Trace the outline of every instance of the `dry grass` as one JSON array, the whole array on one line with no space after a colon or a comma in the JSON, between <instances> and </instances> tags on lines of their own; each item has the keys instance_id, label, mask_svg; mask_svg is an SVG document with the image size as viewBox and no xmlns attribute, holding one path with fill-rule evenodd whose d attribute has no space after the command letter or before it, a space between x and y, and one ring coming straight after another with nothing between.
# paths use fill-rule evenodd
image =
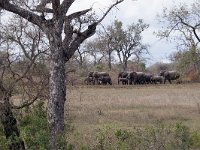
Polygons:
<instances>
[{"instance_id":1,"label":"dry grass","mask_svg":"<svg viewBox=\"0 0 200 150\"><path fill-rule=\"evenodd\" d=\"M200 83L196 84L179 84L168 85L170 84L162 85L143 85L121 86L87 86L69 87L67 91L66 114L72 118L72 121L75 127L75 132L69 137L73 143L75 143L80 144L80 140L83 143L93 143L100 128L104 127L104 125L114 126L118 128L132 129L134 127L140 127L157 123L158 122L162 122L168 124L175 123L180 121L187 125L192 129L196 130L200 130L200 114L198 108L198 102L200 105ZM14 103L18 104L20 99L18 96L13 98L14 99Z\"/></svg>"},{"instance_id":2,"label":"dry grass","mask_svg":"<svg viewBox=\"0 0 200 150\"><path fill-rule=\"evenodd\" d=\"M90 139L91 134L95 132L98 128L104 125L116 125L123 128L128 128L130 129L135 126L140 127L149 124L154 124L159 121L166 123L183 122L187 125L194 129L200 129L200 115L198 111L197 103L200 103L200 84L189 84L171 85L167 84L167 85L156 85L140 86L141 85L133 86L108 86L100 87L96 86L94 87L90 86L84 87L71 87L68 91L68 102L66 107L68 107L68 114L73 118L73 122L75 126L79 133L82 133L86 140Z\"/></svg>"}]
</instances>

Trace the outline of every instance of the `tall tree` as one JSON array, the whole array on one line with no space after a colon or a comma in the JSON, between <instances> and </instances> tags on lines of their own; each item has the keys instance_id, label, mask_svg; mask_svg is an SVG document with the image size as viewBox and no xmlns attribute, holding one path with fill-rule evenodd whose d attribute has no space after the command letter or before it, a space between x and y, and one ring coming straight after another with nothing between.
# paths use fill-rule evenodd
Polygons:
<instances>
[{"instance_id":1,"label":"tall tree","mask_svg":"<svg viewBox=\"0 0 200 150\"><path fill-rule=\"evenodd\" d=\"M117 53L120 63L122 66L123 70L127 70L128 60L132 57L134 56L138 58L139 57L144 53L148 52L147 47L148 49L148 46L142 43L142 32L150 26L142 21L144 20L139 19L137 23L133 23L126 28L128 29L123 29L122 26L122 22L116 20L114 23L112 30L111 29L110 34L114 37L111 42L111 44L113 48Z\"/></svg>"},{"instance_id":2,"label":"tall tree","mask_svg":"<svg viewBox=\"0 0 200 150\"><path fill-rule=\"evenodd\" d=\"M69 15L69 10L75 0L42 0L38 6L38 3L35 5L33 0L0 0L0 7L6 10L14 13L19 15L25 19L38 26L46 35L48 37L50 49L50 97L48 101L48 121L51 132L51 149L57 149L57 139L59 134L61 134L64 129L64 104L66 99L65 70L65 64L73 55L83 41L91 36L95 33L97 25L103 20L110 10L118 4L125 0L118 0L108 8L108 9L100 19L95 20L89 15L85 15L92 11L92 8L75 12ZM53 7L47 7L48 2Z\"/></svg>"}]
</instances>

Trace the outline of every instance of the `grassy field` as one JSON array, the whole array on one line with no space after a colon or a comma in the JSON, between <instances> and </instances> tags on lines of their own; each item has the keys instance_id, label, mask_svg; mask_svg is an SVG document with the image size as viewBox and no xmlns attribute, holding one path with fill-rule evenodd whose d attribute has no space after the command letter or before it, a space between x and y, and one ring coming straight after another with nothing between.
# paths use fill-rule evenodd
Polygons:
<instances>
[{"instance_id":1,"label":"grassy field","mask_svg":"<svg viewBox=\"0 0 200 150\"><path fill-rule=\"evenodd\" d=\"M95 132L101 127L106 125L110 125L117 126L121 128L130 129L134 127L140 127L148 125L156 124L157 122L161 122L166 124L170 124L178 122L182 122L186 125L195 130L200 130L200 113L198 107L198 103L200 103L200 84L173 84L171 85L167 84L165 85L143 85L121 86L86 86L70 87L68 90L68 102L65 104L68 109L67 115L68 114L72 120L75 127L75 130L79 133L82 140L85 139L87 142Z\"/></svg>"}]
</instances>

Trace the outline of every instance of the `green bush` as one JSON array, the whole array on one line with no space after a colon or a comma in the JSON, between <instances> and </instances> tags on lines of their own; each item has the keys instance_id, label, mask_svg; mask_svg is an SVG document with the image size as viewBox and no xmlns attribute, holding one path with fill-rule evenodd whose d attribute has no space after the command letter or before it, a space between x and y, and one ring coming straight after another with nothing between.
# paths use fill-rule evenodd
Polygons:
<instances>
[{"instance_id":1,"label":"green bush","mask_svg":"<svg viewBox=\"0 0 200 150\"><path fill-rule=\"evenodd\" d=\"M95 67L97 71L102 71L104 68L104 64L96 64Z\"/></svg>"},{"instance_id":2,"label":"green bush","mask_svg":"<svg viewBox=\"0 0 200 150\"><path fill-rule=\"evenodd\" d=\"M196 149L200 148L200 134L197 132L190 133L189 128L181 123L178 123L174 125L166 125L159 123L158 124L141 128L135 128L131 130L125 130L109 127L105 127L102 129L100 129L98 134L97 135L97 146L93 148L95 149L102 150L130 150L134 149L143 150L149 149L147 150L181 150Z\"/></svg>"},{"instance_id":3,"label":"green bush","mask_svg":"<svg viewBox=\"0 0 200 150\"><path fill-rule=\"evenodd\" d=\"M47 115L45 107L44 109L44 104L45 103L41 102L39 103L30 110L24 117L20 119L20 129L22 138L23 138L27 149L31 149L44 150L49 149L49 145L50 133L47 123ZM73 149L73 145L69 144L67 141L67 133L73 131L73 127L69 123L65 125L65 131L59 138L58 144L59 146L59 150L71 150Z\"/></svg>"},{"instance_id":4,"label":"green bush","mask_svg":"<svg viewBox=\"0 0 200 150\"><path fill-rule=\"evenodd\" d=\"M177 123L175 127L175 140L176 138L175 148L183 150L191 149L190 148L192 145L192 141L191 134L188 127L184 125L181 123Z\"/></svg>"},{"instance_id":5,"label":"green bush","mask_svg":"<svg viewBox=\"0 0 200 150\"><path fill-rule=\"evenodd\" d=\"M6 150L8 146L8 142L6 138L5 137L3 130L2 124L0 122L0 149Z\"/></svg>"},{"instance_id":6,"label":"green bush","mask_svg":"<svg viewBox=\"0 0 200 150\"><path fill-rule=\"evenodd\" d=\"M21 118L20 121L20 127L21 135L25 142L27 150L28 149L40 149L38 150L48 149L49 141L49 132L47 124L47 120L46 113L44 108L43 103L39 103L36 107L35 105L32 111L31 109L31 112L26 114L25 117Z\"/></svg>"},{"instance_id":7,"label":"green bush","mask_svg":"<svg viewBox=\"0 0 200 150\"><path fill-rule=\"evenodd\" d=\"M191 140L193 148L200 149L200 130L199 132L195 131L191 134Z\"/></svg>"}]
</instances>

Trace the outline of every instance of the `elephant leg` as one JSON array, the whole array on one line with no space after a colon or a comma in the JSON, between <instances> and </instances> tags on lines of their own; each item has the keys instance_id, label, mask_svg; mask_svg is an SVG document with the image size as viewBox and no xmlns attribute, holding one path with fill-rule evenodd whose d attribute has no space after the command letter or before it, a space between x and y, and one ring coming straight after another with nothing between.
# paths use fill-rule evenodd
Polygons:
<instances>
[{"instance_id":1,"label":"elephant leg","mask_svg":"<svg viewBox=\"0 0 200 150\"><path fill-rule=\"evenodd\" d=\"M164 80L164 85L166 82L166 77Z\"/></svg>"},{"instance_id":2,"label":"elephant leg","mask_svg":"<svg viewBox=\"0 0 200 150\"><path fill-rule=\"evenodd\" d=\"M130 85L132 85L132 79L130 79L129 82Z\"/></svg>"},{"instance_id":3,"label":"elephant leg","mask_svg":"<svg viewBox=\"0 0 200 150\"><path fill-rule=\"evenodd\" d=\"M169 78L168 80L171 85L171 80Z\"/></svg>"}]
</instances>

